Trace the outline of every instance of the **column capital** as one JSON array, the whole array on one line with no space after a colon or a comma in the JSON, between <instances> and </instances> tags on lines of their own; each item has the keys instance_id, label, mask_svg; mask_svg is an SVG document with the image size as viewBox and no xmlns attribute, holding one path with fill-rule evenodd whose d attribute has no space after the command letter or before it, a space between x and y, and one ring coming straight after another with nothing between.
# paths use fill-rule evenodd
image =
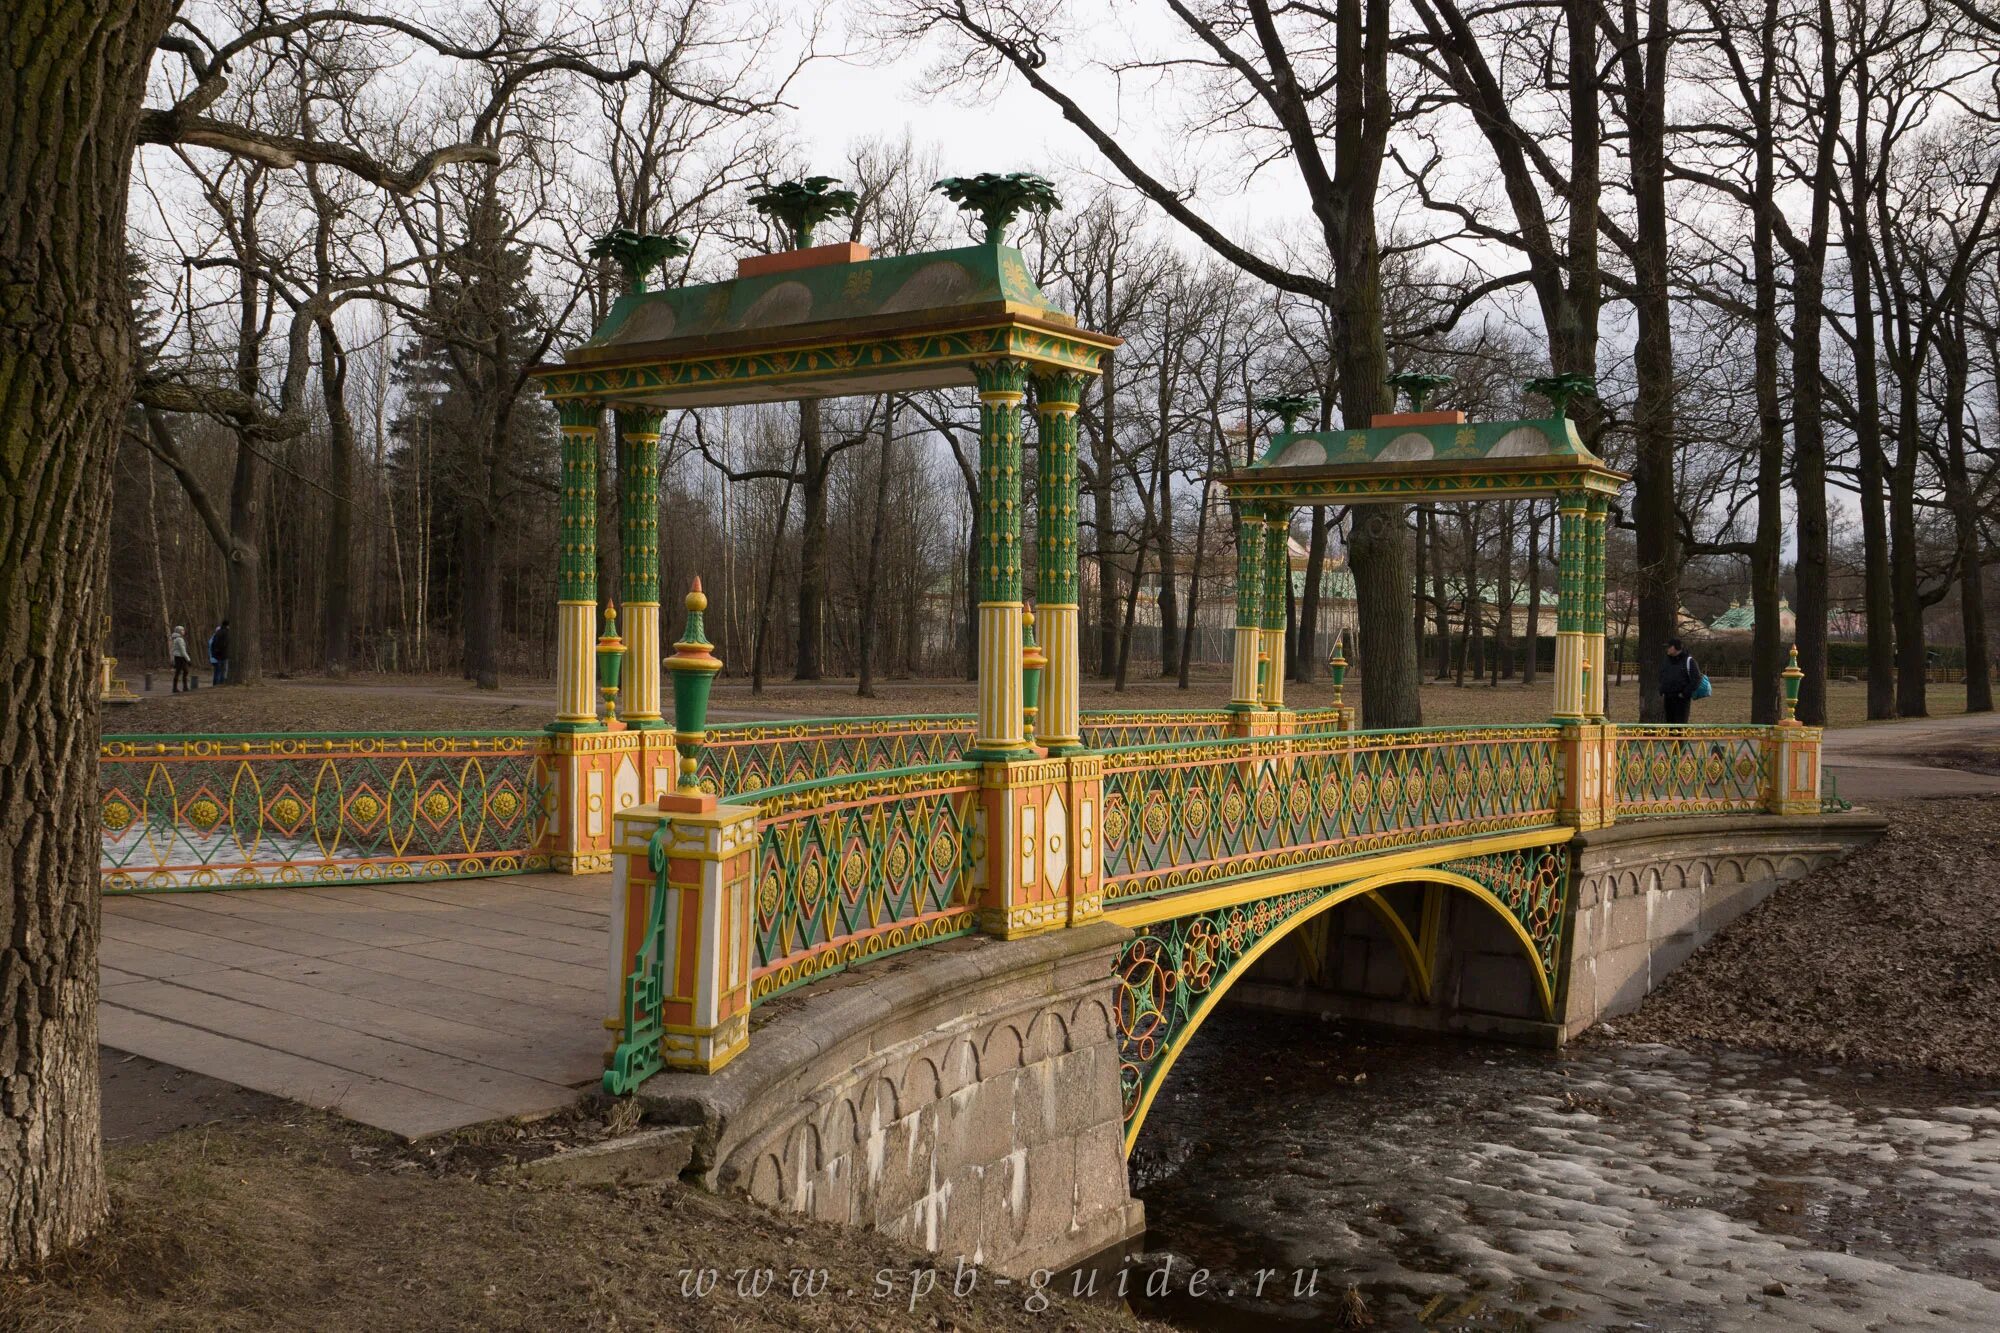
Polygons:
<instances>
[{"instance_id":1,"label":"column capital","mask_svg":"<svg viewBox=\"0 0 2000 1333\"><path fill-rule=\"evenodd\" d=\"M1010 357L996 357L973 361L972 368L980 398L984 401L1018 401L1025 397L1030 367L1026 361Z\"/></svg>"},{"instance_id":2,"label":"column capital","mask_svg":"<svg viewBox=\"0 0 2000 1333\"><path fill-rule=\"evenodd\" d=\"M1039 369L1031 374L1037 393L1037 411L1043 413L1074 413L1078 408L1088 377L1078 370L1065 369Z\"/></svg>"},{"instance_id":3,"label":"column capital","mask_svg":"<svg viewBox=\"0 0 2000 1333\"><path fill-rule=\"evenodd\" d=\"M643 408L620 408L616 410L617 430L622 437L628 439L657 439L663 414L659 409Z\"/></svg>"},{"instance_id":4,"label":"column capital","mask_svg":"<svg viewBox=\"0 0 2000 1333\"><path fill-rule=\"evenodd\" d=\"M555 399L560 421L560 429L565 433L596 432L600 426L603 404L597 399Z\"/></svg>"}]
</instances>

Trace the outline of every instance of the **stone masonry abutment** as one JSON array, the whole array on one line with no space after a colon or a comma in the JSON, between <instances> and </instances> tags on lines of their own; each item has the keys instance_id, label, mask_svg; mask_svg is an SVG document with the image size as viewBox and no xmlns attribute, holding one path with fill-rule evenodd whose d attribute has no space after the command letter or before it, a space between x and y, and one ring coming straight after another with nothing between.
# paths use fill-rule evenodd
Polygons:
<instances>
[{"instance_id":1,"label":"stone masonry abutment","mask_svg":"<svg viewBox=\"0 0 2000 1333\"><path fill-rule=\"evenodd\" d=\"M693 1162L683 1178L819 1219L868 1227L1013 1275L1066 1267L1135 1236L1143 1227L1142 1207L1129 1194L1123 1150L1113 973L1125 928L1100 923L1011 942L967 937L865 964L759 1007L745 1051L714 1075L662 1072L641 1093L658 1116L700 1126Z\"/></svg>"}]
</instances>

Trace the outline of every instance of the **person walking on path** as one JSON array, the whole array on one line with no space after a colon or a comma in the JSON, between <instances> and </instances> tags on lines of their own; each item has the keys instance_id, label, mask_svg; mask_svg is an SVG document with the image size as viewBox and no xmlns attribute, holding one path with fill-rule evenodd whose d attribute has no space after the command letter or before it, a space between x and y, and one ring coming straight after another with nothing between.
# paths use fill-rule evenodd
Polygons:
<instances>
[{"instance_id":1,"label":"person walking on path","mask_svg":"<svg viewBox=\"0 0 2000 1333\"><path fill-rule=\"evenodd\" d=\"M190 689L191 660L184 626L175 625L170 636L170 655L172 663L173 675L171 692L176 694Z\"/></svg>"},{"instance_id":2,"label":"person walking on path","mask_svg":"<svg viewBox=\"0 0 2000 1333\"><path fill-rule=\"evenodd\" d=\"M1669 724L1688 724L1691 703L1701 678L1701 672L1693 657L1684 651L1681 639L1670 639L1660 670L1659 684L1663 702L1665 722Z\"/></svg>"},{"instance_id":3,"label":"person walking on path","mask_svg":"<svg viewBox=\"0 0 2000 1333\"><path fill-rule=\"evenodd\" d=\"M208 644L208 653L213 669L213 685L219 687L226 682L229 653L229 622L225 617L212 634Z\"/></svg>"}]
</instances>

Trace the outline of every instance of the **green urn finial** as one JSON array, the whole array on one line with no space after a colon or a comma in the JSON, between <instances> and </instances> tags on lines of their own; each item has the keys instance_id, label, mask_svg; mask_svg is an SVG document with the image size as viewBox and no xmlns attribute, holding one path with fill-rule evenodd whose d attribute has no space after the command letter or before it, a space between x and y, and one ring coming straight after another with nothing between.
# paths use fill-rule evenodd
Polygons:
<instances>
[{"instance_id":1,"label":"green urn finial","mask_svg":"<svg viewBox=\"0 0 2000 1333\"><path fill-rule=\"evenodd\" d=\"M695 578L683 603L687 616L681 639L674 644L675 652L665 660L673 688L675 714L674 739L681 760L677 792L691 796L702 793L697 774L705 735L707 706L715 674L723 667L706 638L704 616L708 603L699 578Z\"/></svg>"},{"instance_id":2,"label":"green urn finial","mask_svg":"<svg viewBox=\"0 0 2000 1333\"><path fill-rule=\"evenodd\" d=\"M1551 402L1557 419L1566 419L1568 402L1575 397L1597 397L1594 377L1577 373L1568 373L1529 380L1523 386L1524 391L1545 397Z\"/></svg>"},{"instance_id":3,"label":"green urn finial","mask_svg":"<svg viewBox=\"0 0 2000 1333\"><path fill-rule=\"evenodd\" d=\"M1414 413L1423 413L1430 395L1436 391L1453 383L1454 377L1443 374L1409 371L1405 371L1388 377L1387 384L1393 389L1400 391L1409 398L1409 410Z\"/></svg>"},{"instance_id":4,"label":"green urn finial","mask_svg":"<svg viewBox=\"0 0 2000 1333\"><path fill-rule=\"evenodd\" d=\"M933 188L957 204L962 211L978 213L984 228L983 243L996 246L1005 244L1007 227L1024 211L1043 215L1063 207L1053 183L1043 176L1033 173L1019 172L1006 174L984 173L969 177L949 177L938 180Z\"/></svg>"},{"instance_id":5,"label":"green urn finial","mask_svg":"<svg viewBox=\"0 0 2000 1333\"><path fill-rule=\"evenodd\" d=\"M780 225L789 235L795 249L810 248L817 224L837 216L852 216L859 204L859 196L852 189L836 188L840 182L832 176L816 175L801 179L769 183L749 196L752 207Z\"/></svg>"},{"instance_id":6,"label":"green urn finial","mask_svg":"<svg viewBox=\"0 0 2000 1333\"><path fill-rule=\"evenodd\" d=\"M1293 394L1264 395L1254 400L1252 405L1255 410L1279 416L1282 420L1284 433L1290 434L1295 430L1297 419L1316 411L1319 405L1318 398L1309 395Z\"/></svg>"},{"instance_id":7,"label":"green urn finial","mask_svg":"<svg viewBox=\"0 0 2000 1333\"><path fill-rule=\"evenodd\" d=\"M648 291L647 277L666 260L687 255L692 247L683 236L648 234L625 228L617 228L596 239L588 248L588 255L594 259L611 259L625 275L630 290L635 293Z\"/></svg>"}]
</instances>

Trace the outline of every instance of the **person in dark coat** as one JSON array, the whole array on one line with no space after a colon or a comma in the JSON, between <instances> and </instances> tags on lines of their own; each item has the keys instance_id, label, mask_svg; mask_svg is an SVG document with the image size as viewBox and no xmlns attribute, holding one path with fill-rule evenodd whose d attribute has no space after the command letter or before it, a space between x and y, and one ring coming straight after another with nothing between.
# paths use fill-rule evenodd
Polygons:
<instances>
[{"instance_id":1,"label":"person in dark coat","mask_svg":"<svg viewBox=\"0 0 2000 1333\"><path fill-rule=\"evenodd\" d=\"M1669 641L1659 675L1659 688L1663 700L1665 721L1669 724L1685 724L1689 722L1692 696L1701 674L1695 660L1684 649L1681 641L1677 638Z\"/></svg>"},{"instance_id":2,"label":"person in dark coat","mask_svg":"<svg viewBox=\"0 0 2000 1333\"><path fill-rule=\"evenodd\" d=\"M220 687L227 678L227 673L229 654L229 622L225 617L212 634L208 644L208 652L213 668L213 685Z\"/></svg>"}]
</instances>

